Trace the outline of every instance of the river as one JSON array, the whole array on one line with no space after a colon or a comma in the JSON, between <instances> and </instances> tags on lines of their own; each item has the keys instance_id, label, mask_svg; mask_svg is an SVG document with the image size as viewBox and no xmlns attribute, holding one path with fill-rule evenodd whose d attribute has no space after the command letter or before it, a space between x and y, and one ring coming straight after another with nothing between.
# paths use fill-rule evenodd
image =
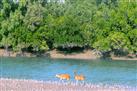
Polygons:
<instances>
[{"instance_id":1,"label":"river","mask_svg":"<svg viewBox=\"0 0 137 91\"><path fill-rule=\"evenodd\" d=\"M1 57L0 60L0 73L1 73L0 77L2 78L6 78L25 79L30 79L48 81L59 81L59 79L54 76L57 74L59 74L66 73L71 75L71 77L70 81L75 82L73 71L74 72L75 69L77 72L77 74L82 74L86 77L85 82L87 83L98 84L121 85L137 87L137 61L113 61L108 59L94 60L82 60L64 59L60 59L40 58L31 58L19 57L13 58L7 57Z\"/></svg>"}]
</instances>

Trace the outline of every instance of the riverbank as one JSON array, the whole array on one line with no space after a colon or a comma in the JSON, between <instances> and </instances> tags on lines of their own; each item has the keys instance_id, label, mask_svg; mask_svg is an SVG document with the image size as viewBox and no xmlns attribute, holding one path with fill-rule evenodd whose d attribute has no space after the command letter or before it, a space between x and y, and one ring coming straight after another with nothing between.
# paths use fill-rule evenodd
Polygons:
<instances>
[{"instance_id":1,"label":"riverbank","mask_svg":"<svg viewBox=\"0 0 137 91\"><path fill-rule=\"evenodd\" d=\"M30 57L36 57L36 55L28 52L24 52L24 53L9 51L7 53L4 49L0 49L0 56L3 57L15 57L19 56Z\"/></svg>"},{"instance_id":2,"label":"riverbank","mask_svg":"<svg viewBox=\"0 0 137 91\"><path fill-rule=\"evenodd\" d=\"M32 57L43 56L47 57L47 56L54 59L83 59L87 60L96 59L100 57L96 56L92 50L85 50L81 52L75 52L66 54L60 51L55 50L47 51L46 53L40 54L26 52L20 53L18 52L8 51L8 54L6 54L4 49L0 49L0 56L3 57L15 57L19 56L28 57Z\"/></svg>"},{"instance_id":3,"label":"riverbank","mask_svg":"<svg viewBox=\"0 0 137 91\"><path fill-rule=\"evenodd\" d=\"M137 62L137 58L133 58L123 57L111 57L112 60L136 60Z\"/></svg>"},{"instance_id":4,"label":"riverbank","mask_svg":"<svg viewBox=\"0 0 137 91\"><path fill-rule=\"evenodd\" d=\"M82 52L76 53L76 52L68 54L65 54L61 52L56 50L53 50L49 52L51 58L58 59L79 59L92 60L100 58L99 57L95 55L93 51L91 50L85 50Z\"/></svg>"},{"instance_id":5,"label":"riverbank","mask_svg":"<svg viewBox=\"0 0 137 91\"><path fill-rule=\"evenodd\" d=\"M80 52L67 53L67 54L64 53L60 51L56 50L51 50L46 52L42 54L41 54L26 52L21 53L17 52L9 51L7 56L7 54L5 54L5 50L4 49L0 49L0 56L3 57L15 57L19 56L26 57L35 57L40 56L44 57L42 56L47 57L49 57L53 59L78 59L89 60L93 60L101 58L99 57L101 56L97 56L95 52L93 50L87 49L89 50L84 50ZM137 57L131 57L131 58L126 56L122 57L121 57L114 56L110 57L110 59L115 60L137 60Z\"/></svg>"},{"instance_id":6,"label":"riverbank","mask_svg":"<svg viewBox=\"0 0 137 91\"><path fill-rule=\"evenodd\" d=\"M136 91L136 88L125 87L119 86L105 86L101 85L103 86L88 84L82 85L78 84L80 85L73 83L66 83L52 82L48 82L50 81L46 82L33 80L23 80L13 79L9 79L1 78L0 81L0 90L3 91Z\"/></svg>"}]
</instances>

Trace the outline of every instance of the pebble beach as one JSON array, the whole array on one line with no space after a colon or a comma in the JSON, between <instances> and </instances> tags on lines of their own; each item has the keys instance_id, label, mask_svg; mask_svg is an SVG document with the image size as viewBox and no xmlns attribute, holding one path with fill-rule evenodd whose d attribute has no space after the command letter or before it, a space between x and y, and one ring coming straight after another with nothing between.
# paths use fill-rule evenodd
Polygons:
<instances>
[{"instance_id":1,"label":"pebble beach","mask_svg":"<svg viewBox=\"0 0 137 91\"><path fill-rule=\"evenodd\" d=\"M54 81L56 82L47 81L43 82L45 81L30 80L20 79L21 80L17 79L13 79L1 78L0 81L0 91L136 91L137 89L137 88L124 87L118 86L103 86L88 84L84 84L68 83L70 82L65 83L61 82L63 83L58 82Z\"/></svg>"}]
</instances>

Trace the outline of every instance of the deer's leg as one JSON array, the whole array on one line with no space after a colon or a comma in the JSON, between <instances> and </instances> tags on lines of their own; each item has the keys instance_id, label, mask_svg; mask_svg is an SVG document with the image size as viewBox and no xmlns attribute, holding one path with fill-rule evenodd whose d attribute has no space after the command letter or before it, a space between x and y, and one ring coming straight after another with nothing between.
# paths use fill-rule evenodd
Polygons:
<instances>
[{"instance_id":1,"label":"deer's leg","mask_svg":"<svg viewBox=\"0 0 137 91\"><path fill-rule=\"evenodd\" d=\"M76 79L76 85L80 84L79 83L78 79L77 81Z\"/></svg>"}]
</instances>

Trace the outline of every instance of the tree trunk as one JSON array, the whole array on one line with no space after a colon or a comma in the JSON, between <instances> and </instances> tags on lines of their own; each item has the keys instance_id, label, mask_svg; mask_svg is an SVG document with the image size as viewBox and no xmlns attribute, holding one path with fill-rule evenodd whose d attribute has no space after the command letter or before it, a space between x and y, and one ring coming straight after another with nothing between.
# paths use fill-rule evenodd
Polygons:
<instances>
[{"instance_id":1,"label":"tree trunk","mask_svg":"<svg viewBox=\"0 0 137 91\"><path fill-rule=\"evenodd\" d=\"M5 51L4 55L6 56L10 56L10 54L8 50L8 45L5 46Z\"/></svg>"}]
</instances>

